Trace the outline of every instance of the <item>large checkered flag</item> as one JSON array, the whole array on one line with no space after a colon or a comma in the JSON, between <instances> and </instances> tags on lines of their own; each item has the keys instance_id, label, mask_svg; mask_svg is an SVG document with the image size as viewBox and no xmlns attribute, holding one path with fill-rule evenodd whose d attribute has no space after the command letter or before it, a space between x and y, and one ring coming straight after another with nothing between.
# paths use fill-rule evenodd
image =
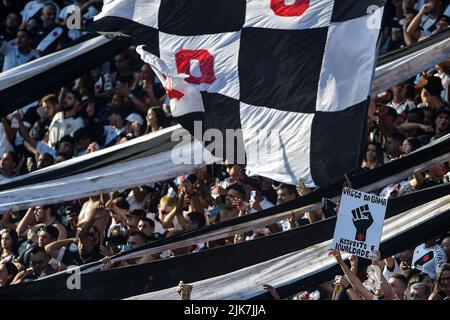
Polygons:
<instances>
[{"instance_id":1,"label":"large checkered flag","mask_svg":"<svg viewBox=\"0 0 450 320\"><path fill-rule=\"evenodd\" d=\"M187 74L182 80L196 87L201 95L201 104L178 110L177 120L192 133L194 120L202 121L202 130L217 129L224 133L228 129L241 130L237 145L242 145L247 157L247 169L252 172L294 185L298 177L303 177L306 185L326 185L359 166L360 149L363 142L368 97L376 56L376 46L385 0L112 0L105 1L102 11L95 19L94 27L96 31L130 35L140 44L145 45L143 50L160 58L166 64L171 77L177 74Z\"/></svg>"}]
</instances>

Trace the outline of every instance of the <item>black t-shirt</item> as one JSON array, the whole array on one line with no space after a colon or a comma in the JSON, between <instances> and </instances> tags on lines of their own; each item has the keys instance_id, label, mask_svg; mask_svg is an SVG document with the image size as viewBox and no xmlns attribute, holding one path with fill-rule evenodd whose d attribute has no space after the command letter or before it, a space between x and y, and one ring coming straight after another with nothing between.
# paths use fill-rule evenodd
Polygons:
<instances>
[{"instance_id":1,"label":"black t-shirt","mask_svg":"<svg viewBox=\"0 0 450 320\"><path fill-rule=\"evenodd\" d=\"M30 33L32 37L34 44L35 48L56 26L57 25L50 27L52 28L44 28L42 21L40 19L36 19L37 24L30 30Z\"/></svg>"},{"instance_id":2,"label":"black t-shirt","mask_svg":"<svg viewBox=\"0 0 450 320\"><path fill-rule=\"evenodd\" d=\"M78 252L78 250L75 250L69 246L69 248L65 249L64 255L63 256L61 260L61 262L67 266L73 265L77 265L77 266L101 260L104 257L100 252L99 248L96 247L89 255L85 257L81 257Z\"/></svg>"},{"instance_id":3,"label":"black t-shirt","mask_svg":"<svg viewBox=\"0 0 450 320\"><path fill-rule=\"evenodd\" d=\"M35 280L58 272L49 265L47 265L44 269L39 275L34 273L33 273L31 269L27 270L25 275L24 276L21 281L24 282L34 281Z\"/></svg>"},{"instance_id":4,"label":"black t-shirt","mask_svg":"<svg viewBox=\"0 0 450 320\"><path fill-rule=\"evenodd\" d=\"M39 18L35 27L30 30L35 47L36 47L41 51L43 55L48 54L55 51L69 41L68 35L66 30L56 24L49 28L44 28L42 21ZM45 39L45 45L41 42Z\"/></svg>"},{"instance_id":5,"label":"black t-shirt","mask_svg":"<svg viewBox=\"0 0 450 320\"><path fill-rule=\"evenodd\" d=\"M143 89L142 85L136 85L134 89L131 90L132 94L134 95L140 100L144 102L147 102L149 97L147 91Z\"/></svg>"},{"instance_id":6,"label":"black t-shirt","mask_svg":"<svg viewBox=\"0 0 450 320\"><path fill-rule=\"evenodd\" d=\"M27 110L23 115L23 120L24 122L28 122L31 126L32 127L40 118L40 117L37 111L38 106L36 106L28 109Z\"/></svg>"},{"instance_id":7,"label":"black t-shirt","mask_svg":"<svg viewBox=\"0 0 450 320\"><path fill-rule=\"evenodd\" d=\"M123 75L118 71L113 74L113 77L115 85L118 83L124 84L128 84L131 87L134 81L134 77L133 73Z\"/></svg>"},{"instance_id":8,"label":"black t-shirt","mask_svg":"<svg viewBox=\"0 0 450 320\"><path fill-rule=\"evenodd\" d=\"M76 249L75 252L72 248L68 247L70 248L66 248L63 256L61 260L62 263L67 266L76 265L78 266L83 264L83 261L78 253L78 252Z\"/></svg>"},{"instance_id":9,"label":"black t-shirt","mask_svg":"<svg viewBox=\"0 0 450 320\"><path fill-rule=\"evenodd\" d=\"M83 262L83 264L86 264L91 262L95 262L100 260L104 258L104 257L100 252L99 248L97 247L95 247L93 251L89 253L89 255L85 257L80 257Z\"/></svg>"}]
</instances>

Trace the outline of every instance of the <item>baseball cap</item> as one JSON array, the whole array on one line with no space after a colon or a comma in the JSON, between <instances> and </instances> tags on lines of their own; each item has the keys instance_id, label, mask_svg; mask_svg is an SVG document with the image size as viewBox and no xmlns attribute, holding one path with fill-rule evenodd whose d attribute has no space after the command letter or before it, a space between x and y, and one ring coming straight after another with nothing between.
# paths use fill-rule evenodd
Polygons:
<instances>
[{"instance_id":1,"label":"baseball cap","mask_svg":"<svg viewBox=\"0 0 450 320\"><path fill-rule=\"evenodd\" d=\"M141 125L143 125L143 119L139 114L135 113L132 113L126 117L126 121L131 122L129 123L137 122Z\"/></svg>"}]
</instances>

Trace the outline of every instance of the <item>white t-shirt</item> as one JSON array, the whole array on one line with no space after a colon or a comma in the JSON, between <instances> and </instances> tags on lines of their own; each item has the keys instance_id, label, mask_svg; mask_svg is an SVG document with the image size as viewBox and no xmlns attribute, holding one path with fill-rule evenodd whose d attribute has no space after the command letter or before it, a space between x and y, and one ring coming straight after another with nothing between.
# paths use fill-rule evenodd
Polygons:
<instances>
[{"instance_id":1,"label":"white t-shirt","mask_svg":"<svg viewBox=\"0 0 450 320\"><path fill-rule=\"evenodd\" d=\"M126 199L128 202L130 206L129 210L138 209L144 209L145 204L147 200L151 197L151 193L150 192L148 193L147 194L141 202L138 202L134 196L134 194L133 190L131 190Z\"/></svg>"},{"instance_id":2,"label":"white t-shirt","mask_svg":"<svg viewBox=\"0 0 450 320\"><path fill-rule=\"evenodd\" d=\"M67 6L62 9L58 17L60 21L64 21L68 15L73 13L76 9L76 5L72 4L72 5ZM98 10L93 6L89 6L86 11L83 15L82 17L84 21L91 19L98 14ZM68 33L69 39L70 37L73 41L74 40L87 33L76 29L69 29Z\"/></svg>"},{"instance_id":3,"label":"white t-shirt","mask_svg":"<svg viewBox=\"0 0 450 320\"><path fill-rule=\"evenodd\" d=\"M68 14L72 14L76 9L76 5L74 4L70 5L69 5L63 8L58 16L59 20L63 21L67 16ZM98 14L98 10L93 6L89 6L87 9L87 10L83 16L82 15L83 19L91 19L96 15Z\"/></svg>"},{"instance_id":4,"label":"white t-shirt","mask_svg":"<svg viewBox=\"0 0 450 320\"><path fill-rule=\"evenodd\" d=\"M444 11L444 14L443 15L450 17L450 4L449 4Z\"/></svg>"},{"instance_id":5,"label":"white t-shirt","mask_svg":"<svg viewBox=\"0 0 450 320\"><path fill-rule=\"evenodd\" d=\"M14 151L13 147L7 138L5 129L2 122L1 124L0 122L0 156L1 156L5 153L10 151Z\"/></svg>"},{"instance_id":6,"label":"white t-shirt","mask_svg":"<svg viewBox=\"0 0 450 320\"><path fill-rule=\"evenodd\" d=\"M426 0L417 0L419 1L415 4L414 9L418 11L420 11L420 10L423 6L424 5Z\"/></svg>"},{"instance_id":7,"label":"white t-shirt","mask_svg":"<svg viewBox=\"0 0 450 320\"><path fill-rule=\"evenodd\" d=\"M450 76L445 74L441 76L442 80L442 84L444 88L444 89L441 94L441 99L448 103L450 102L448 96L449 98L449 96Z\"/></svg>"},{"instance_id":8,"label":"white t-shirt","mask_svg":"<svg viewBox=\"0 0 450 320\"><path fill-rule=\"evenodd\" d=\"M183 228L178 219L178 216L175 216L173 220L173 224L174 230L179 231L183 231ZM187 214L190 212L183 212L183 217L184 215L185 220L187 220Z\"/></svg>"},{"instance_id":9,"label":"white t-shirt","mask_svg":"<svg viewBox=\"0 0 450 320\"><path fill-rule=\"evenodd\" d=\"M225 189L230 186L236 183L237 182L233 177L229 177L224 180L219 182L219 184L218 184L221 188Z\"/></svg>"},{"instance_id":10,"label":"white t-shirt","mask_svg":"<svg viewBox=\"0 0 450 320\"><path fill-rule=\"evenodd\" d=\"M387 106L390 107L394 108L397 112L399 114L400 114L406 110L408 106L408 111L412 110L412 109L416 108L416 105L412 102L406 100L401 103L397 105L396 105L392 102L388 103Z\"/></svg>"},{"instance_id":11,"label":"white t-shirt","mask_svg":"<svg viewBox=\"0 0 450 320\"><path fill-rule=\"evenodd\" d=\"M24 22L27 22L34 16L43 8L45 4L49 3L53 4L56 10L56 16L58 16L60 10L58 5L53 1L49 0L41 2L35 0L27 3L24 8L21 12L21 16L22 16Z\"/></svg>"},{"instance_id":12,"label":"white t-shirt","mask_svg":"<svg viewBox=\"0 0 450 320\"><path fill-rule=\"evenodd\" d=\"M420 26L421 26L423 30L421 34L422 34L423 37L427 37L436 33L438 32L434 26L440 19L436 19L430 18L432 17L428 15L424 15L422 18ZM443 12L443 15L448 16L450 16L450 5L448 5Z\"/></svg>"},{"instance_id":13,"label":"white t-shirt","mask_svg":"<svg viewBox=\"0 0 450 320\"><path fill-rule=\"evenodd\" d=\"M37 106L39 102L40 101L35 101L21 108L20 111L25 115L28 111L28 110ZM9 116L8 114L8 118L11 122L11 128L18 129L20 126L18 120L10 114ZM20 130L17 130L16 136L14 144L17 146L22 145L24 140L19 131ZM32 138L34 133L30 128L35 124L28 122L24 119L23 123L25 127L30 129L29 133Z\"/></svg>"},{"instance_id":14,"label":"white t-shirt","mask_svg":"<svg viewBox=\"0 0 450 320\"><path fill-rule=\"evenodd\" d=\"M422 29L421 33L422 37L427 37L432 35L436 33L437 31L435 27L436 24L439 20L439 18L437 19L431 17L430 15L426 14L422 17L421 21L420 26Z\"/></svg>"},{"instance_id":15,"label":"white t-shirt","mask_svg":"<svg viewBox=\"0 0 450 320\"><path fill-rule=\"evenodd\" d=\"M262 201L259 204L259 205L262 209L263 210L273 207L274 205L264 197L262 197ZM265 234L265 228L258 228L253 230L254 233L258 233ZM255 209L251 208L250 210L250 214L257 212ZM254 202L254 198L252 197L250 200L250 204L252 204Z\"/></svg>"},{"instance_id":16,"label":"white t-shirt","mask_svg":"<svg viewBox=\"0 0 450 320\"><path fill-rule=\"evenodd\" d=\"M385 279L389 280L392 274L398 274L405 275L403 270L400 267L396 260L394 258L394 266L393 271L390 271L388 270L386 264L383 270L383 275Z\"/></svg>"},{"instance_id":17,"label":"white t-shirt","mask_svg":"<svg viewBox=\"0 0 450 320\"><path fill-rule=\"evenodd\" d=\"M116 128L112 126L108 125L105 125L104 128L104 132L105 140L104 145L108 145L117 139L120 134L120 131Z\"/></svg>"},{"instance_id":18,"label":"white t-shirt","mask_svg":"<svg viewBox=\"0 0 450 320\"><path fill-rule=\"evenodd\" d=\"M40 154L45 153L51 154L50 155L54 158L52 159L56 159L56 154L57 156L56 149L53 148L49 146L48 145L41 142L37 142L36 149L36 151L40 153Z\"/></svg>"},{"instance_id":19,"label":"white t-shirt","mask_svg":"<svg viewBox=\"0 0 450 320\"><path fill-rule=\"evenodd\" d=\"M154 232L157 233L164 234L166 232L166 228L165 230L162 225L156 218L156 214L154 213L148 213L147 216L147 218L152 219L155 224L155 227Z\"/></svg>"},{"instance_id":20,"label":"white t-shirt","mask_svg":"<svg viewBox=\"0 0 450 320\"><path fill-rule=\"evenodd\" d=\"M80 128L84 127L84 122L81 117L73 118L75 117L64 118L64 112L61 111L56 114L53 119L49 127L49 139L47 144L52 147L54 143L58 142L63 136L67 135L71 135Z\"/></svg>"},{"instance_id":21,"label":"white t-shirt","mask_svg":"<svg viewBox=\"0 0 450 320\"><path fill-rule=\"evenodd\" d=\"M8 42L0 42L0 52L4 57L3 72L28 62L34 59L39 57L39 53L35 50L31 50L29 53L25 54L21 53L18 48L15 40Z\"/></svg>"},{"instance_id":22,"label":"white t-shirt","mask_svg":"<svg viewBox=\"0 0 450 320\"><path fill-rule=\"evenodd\" d=\"M432 279L436 279L440 268L442 264L446 263L447 258L442 248L437 244L429 248L425 248L424 243L415 248L412 263L413 268L420 270L425 273L429 275Z\"/></svg>"}]
</instances>

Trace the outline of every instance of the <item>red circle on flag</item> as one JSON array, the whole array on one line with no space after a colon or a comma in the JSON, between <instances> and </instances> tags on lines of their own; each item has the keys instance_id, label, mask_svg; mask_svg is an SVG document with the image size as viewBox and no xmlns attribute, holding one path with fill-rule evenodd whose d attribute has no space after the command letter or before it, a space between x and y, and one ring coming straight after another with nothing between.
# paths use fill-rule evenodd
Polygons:
<instances>
[{"instance_id":1,"label":"red circle on flag","mask_svg":"<svg viewBox=\"0 0 450 320\"><path fill-rule=\"evenodd\" d=\"M271 0L270 6L272 10L277 16L290 17L298 17L304 14L307 9L309 8L310 4L310 0L295 0L295 2L289 5L285 3L285 0Z\"/></svg>"}]
</instances>

